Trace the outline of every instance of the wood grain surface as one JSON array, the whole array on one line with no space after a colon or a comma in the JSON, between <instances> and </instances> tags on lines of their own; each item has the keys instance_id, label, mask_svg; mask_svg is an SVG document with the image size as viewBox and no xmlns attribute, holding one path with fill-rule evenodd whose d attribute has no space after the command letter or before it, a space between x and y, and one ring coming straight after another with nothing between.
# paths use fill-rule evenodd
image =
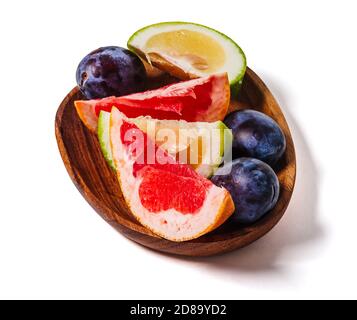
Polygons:
<instances>
[{"instance_id":1,"label":"wood grain surface","mask_svg":"<svg viewBox=\"0 0 357 320\"><path fill-rule=\"evenodd\" d=\"M232 102L230 110L245 108L251 108L265 113L277 121L286 136L287 148L285 155L276 168L281 187L279 200L275 208L264 217L254 224L249 226L242 226L233 225L228 222L213 232L195 240L179 243L173 242L160 238L138 223L128 210L115 175L103 158L96 135L90 132L80 121L73 104L75 100L84 99L77 86L68 94L59 107L56 115L55 130L59 150L66 168L72 180L82 195L100 216L126 237L146 247L166 253L189 256L208 256L228 252L246 246L263 236L275 226L285 213L293 192L296 175L296 161L294 147L290 131L281 109L270 91L258 76L248 68L238 100Z\"/></svg>"}]
</instances>

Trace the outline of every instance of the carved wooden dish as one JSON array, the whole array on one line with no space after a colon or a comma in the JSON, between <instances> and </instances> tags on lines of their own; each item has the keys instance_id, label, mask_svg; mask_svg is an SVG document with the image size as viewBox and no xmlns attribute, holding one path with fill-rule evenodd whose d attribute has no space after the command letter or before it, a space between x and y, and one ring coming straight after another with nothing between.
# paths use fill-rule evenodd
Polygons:
<instances>
[{"instance_id":1,"label":"carved wooden dish","mask_svg":"<svg viewBox=\"0 0 357 320\"><path fill-rule=\"evenodd\" d=\"M261 111L275 119L285 134L287 142L287 150L276 170L280 181L281 189L279 200L275 208L264 217L254 224L249 226L233 226L228 222L215 231L195 240L179 243L173 242L160 238L138 223L130 213L126 205L114 172L110 169L101 153L97 137L84 126L77 115L73 102L84 98L77 87L70 92L60 105L56 115L55 128L59 149L66 168L72 180L83 196L102 218L128 238L142 245L158 251L179 255L194 256L208 256L228 252L246 246L263 236L275 226L284 214L291 198L294 187L296 174L296 161L294 147L290 131L281 109L270 91L258 76L248 68L238 101L232 103L231 109L244 106Z\"/></svg>"}]
</instances>

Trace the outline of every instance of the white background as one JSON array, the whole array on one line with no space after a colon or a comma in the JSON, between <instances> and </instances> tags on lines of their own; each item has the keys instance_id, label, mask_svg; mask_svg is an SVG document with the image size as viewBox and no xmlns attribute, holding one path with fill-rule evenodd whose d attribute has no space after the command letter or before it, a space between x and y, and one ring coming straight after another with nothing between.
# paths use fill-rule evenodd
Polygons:
<instances>
[{"instance_id":1,"label":"white background","mask_svg":"<svg viewBox=\"0 0 357 320\"><path fill-rule=\"evenodd\" d=\"M184 298L207 299L228 298L232 299L291 298L357 298L357 228L357 170L356 166L357 110L356 98L357 86L357 9L355 1L184 1L36 1L14 1L0 3L0 104L1 108L0 207L0 298ZM185 20L204 24L220 30L235 39L245 51L249 65L261 76L281 104L293 133L298 157L298 177L295 192L287 213L279 225L264 238L243 250L220 257L201 259L186 259L167 256L150 251L127 240L104 222L83 199L70 180L60 157L54 135L54 118L58 105L75 83L75 70L82 57L96 47L108 45L125 45L129 35L144 25L167 20Z\"/></svg>"}]
</instances>

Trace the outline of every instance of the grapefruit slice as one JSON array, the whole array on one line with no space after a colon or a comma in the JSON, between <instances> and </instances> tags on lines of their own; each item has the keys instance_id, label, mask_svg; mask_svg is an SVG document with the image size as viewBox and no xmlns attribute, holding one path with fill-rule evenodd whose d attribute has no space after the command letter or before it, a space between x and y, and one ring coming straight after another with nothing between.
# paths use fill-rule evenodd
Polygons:
<instances>
[{"instance_id":1,"label":"grapefruit slice","mask_svg":"<svg viewBox=\"0 0 357 320\"><path fill-rule=\"evenodd\" d=\"M132 35L128 41L128 48L135 52L143 59L154 66L169 73L174 76L181 79L189 79L206 76L214 73L227 72L228 74L232 92L232 96L236 96L242 83L246 68L246 58L244 52L232 39L218 31L202 25L184 22L166 22L147 26L139 30Z\"/></svg>"},{"instance_id":2,"label":"grapefruit slice","mask_svg":"<svg viewBox=\"0 0 357 320\"><path fill-rule=\"evenodd\" d=\"M159 120L141 116L143 117L126 119L128 122L133 123L141 130L147 134L149 138L175 158L182 162L190 164L198 173L207 178L213 175L215 171L222 162L225 154L231 151L232 145L232 135L231 130L227 128L223 122L219 121L211 123L205 122L189 122L182 120ZM110 113L101 110L98 123L98 137L103 155L111 168L115 169L110 144Z\"/></svg>"},{"instance_id":3,"label":"grapefruit slice","mask_svg":"<svg viewBox=\"0 0 357 320\"><path fill-rule=\"evenodd\" d=\"M79 116L85 125L92 131L96 131L99 113L103 110L110 112L113 106L117 108L127 116L133 118L140 116L150 116L157 119L183 119L189 121L204 121L211 122L223 120L227 112L230 99L230 93L228 80L226 72L198 79L181 82L166 86L162 88L120 97L112 97L96 100L79 100L74 103Z\"/></svg>"},{"instance_id":4,"label":"grapefruit slice","mask_svg":"<svg viewBox=\"0 0 357 320\"><path fill-rule=\"evenodd\" d=\"M196 173L189 165L180 164L162 149L154 144L135 124L129 122L127 118L117 108L112 109L110 123L110 136L113 158L122 192L129 208L136 219L143 225L156 234L166 239L179 242L197 238L215 229L227 220L233 214L234 206L231 196L226 189L215 186L212 182ZM154 156L154 161L148 161L151 156ZM154 150L150 157L148 150Z\"/></svg>"}]
</instances>

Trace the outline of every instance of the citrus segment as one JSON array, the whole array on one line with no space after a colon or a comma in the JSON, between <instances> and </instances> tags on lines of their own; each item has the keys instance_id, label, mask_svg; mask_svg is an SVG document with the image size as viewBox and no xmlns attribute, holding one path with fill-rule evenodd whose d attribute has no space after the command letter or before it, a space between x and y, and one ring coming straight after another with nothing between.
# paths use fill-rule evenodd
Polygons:
<instances>
[{"instance_id":1,"label":"citrus segment","mask_svg":"<svg viewBox=\"0 0 357 320\"><path fill-rule=\"evenodd\" d=\"M227 72L233 96L236 96L242 83L246 68L246 58L241 48L229 37L215 30L205 26L193 23L181 22L166 22L147 26L139 30L132 35L128 41L128 47L152 65L181 79L189 79L206 76L214 73Z\"/></svg>"},{"instance_id":2,"label":"citrus segment","mask_svg":"<svg viewBox=\"0 0 357 320\"><path fill-rule=\"evenodd\" d=\"M141 150L133 146L138 139L127 140L126 132L138 134L141 130L133 124L128 124L127 118L117 109L113 108L110 121L110 139L113 156L121 189L127 204L132 213L140 223L158 235L172 241L184 241L196 238L218 227L234 212L234 205L227 189L217 187L210 181L200 176L188 165L179 164L171 157L169 163L160 164L156 161L150 164L145 156L140 162ZM143 132L142 132L144 145L154 144ZM167 155L165 151L154 145L156 153L160 150L162 155ZM135 163L141 166L138 168L134 168Z\"/></svg>"},{"instance_id":3,"label":"citrus segment","mask_svg":"<svg viewBox=\"0 0 357 320\"><path fill-rule=\"evenodd\" d=\"M95 131L97 128L97 121L100 111L105 111L110 112L112 107L116 107L128 117L134 118L140 116L150 116L157 119L183 119L189 121L206 121L211 122L223 120L227 112L230 99L230 94L227 74L218 74L198 79L172 84L159 89L143 92L121 97L112 97L96 100L81 100L75 101L75 106L79 115L83 122L90 130Z\"/></svg>"},{"instance_id":4,"label":"citrus segment","mask_svg":"<svg viewBox=\"0 0 357 320\"><path fill-rule=\"evenodd\" d=\"M230 130L220 121L211 123L205 122L189 122L182 120L160 120L149 117L140 117L136 118L128 118L127 122L134 124L142 131L148 134L151 140L154 140L157 145L173 157L181 162L190 164L198 173L205 177L210 177L222 162L226 152L230 152L232 143L231 134ZM114 169L114 165L110 146L109 127L110 113L101 111L98 123L98 136L103 154L109 165ZM203 143L203 141L208 141L208 143Z\"/></svg>"}]
</instances>

